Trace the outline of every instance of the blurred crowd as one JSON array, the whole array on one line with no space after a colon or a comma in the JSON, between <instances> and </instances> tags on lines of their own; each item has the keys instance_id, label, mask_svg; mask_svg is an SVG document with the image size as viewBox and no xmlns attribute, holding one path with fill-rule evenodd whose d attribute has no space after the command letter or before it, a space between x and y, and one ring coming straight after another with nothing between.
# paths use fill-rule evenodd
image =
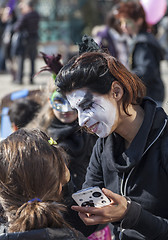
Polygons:
<instances>
[{"instance_id":1,"label":"blurred crowd","mask_svg":"<svg viewBox=\"0 0 168 240\"><path fill-rule=\"evenodd\" d=\"M168 19L167 14L167 5L165 9L162 2L160 5L160 9L157 14L149 15L149 9L146 10L146 6L142 0L137 8L136 1L131 1L128 6L119 3L113 4L112 8L105 17L105 21L100 25L94 26L90 35L92 36L96 43L115 57L129 69L140 77L147 86L147 95L153 98L161 105L164 99L164 89L163 82L160 75L160 61L168 59L168 34L167 23ZM37 52L39 41L38 31L39 29L40 15L38 14L36 6L37 2L30 0L10 0L6 2L5 7L1 8L0 15L0 29L1 33L0 46L0 73L7 72L11 74L11 80L12 84L24 84L24 67L25 59L29 59L30 64L29 79L29 83L33 85L34 81L33 78L36 73L36 67L35 65L38 52ZM67 55L71 56L74 54L68 53Z\"/></svg>"},{"instance_id":2,"label":"blurred crowd","mask_svg":"<svg viewBox=\"0 0 168 240\"><path fill-rule=\"evenodd\" d=\"M40 17L38 13L35 9L35 1L27 0L22 0L18 3L17 1L9 1L7 5L1 13L0 26L1 30L0 61L0 71L9 71L11 74L13 83L21 84L23 83L24 67L24 62L27 57L30 61L30 70L29 83L33 85L33 77L35 73L35 60L37 55L38 37L38 33L39 23Z\"/></svg>"}]
</instances>

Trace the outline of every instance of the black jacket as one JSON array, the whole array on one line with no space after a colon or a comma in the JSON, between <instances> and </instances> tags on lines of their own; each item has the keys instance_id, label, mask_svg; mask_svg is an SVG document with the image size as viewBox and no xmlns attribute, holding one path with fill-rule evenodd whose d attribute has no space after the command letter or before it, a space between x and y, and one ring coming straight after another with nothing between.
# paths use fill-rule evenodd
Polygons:
<instances>
[{"instance_id":1,"label":"black jacket","mask_svg":"<svg viewBox=\"0 0 168 240\"><path fill-rule=\"evenodd\" d=\"M21 16L15 24L14 29L15 32L20 31L27 31L29 39L36 38L38 38L38 32L40 17L37 11L34 10L30 12Z\"/></svg>"},{"instance_id":2,"label":"black jacket","mask_svg":"<svg viewBox=\"0 0 168 240\"><path fill-rule=\"evenodd\" d=\"M25 56L28 56L31 60L32 62L36 57L37 53L38 37L38 32L40 16L39 15L35 10L21 16L16 23L15 23L13 28L14 32L12 39L11 46L11 55L14 56L21 56L23 60ZM33 73L32 73L33 75L35 74Z\"/></svg>"},{"instance_id":3,"label":"black jacket","mask_svg":"<svg viewBox=\"0 0 168 240\"><path fill-rule=\"evenodd\" d=\"M75 236L75 232L67 228L57 228L59 229L53 228L46 228L44 229L34 230L23 232L8 233L2 234L0 236L0 240L9 240L7 239L16 240L84 240L86 239L81 233L77 232Z\"/></svg>"},{"instance_id":4,"label":"black jacket","mask_svg":"<svg viewBox=\"0 0 168 240\"><path fill-rule=\"evenodd\" d=\"M138 34L134 41L131 52L132 52L130 59L130 63L132 71L133 72L140 77L146 86L147 88L147 95L156 101L163 102L164 98L164 86L163 82L161 78L160 69L160 62L163 58L163 51L155 38L151 33L143 32Z\"/></svg>"},{"instance_id":5,"label":"black jacket","mask_svg":"<svg viewBox=\"0 0 168 240\"><path fill-rule=\"evenodd\" d=\"M71 174L72 180L75 185L76 189L77 190L81 189L83 183L85 179L86 171L87 168L89 163L93 147L94 146L97 139L96 135L86 133L83 129L82 131L76 121L70 124L65 124L61 122L57 119L55 118L51 125L48 129L47 131L49 136L50 136L57 141L60 146L64 148L64 150L68 153L69 159L69 169Z\"/></svg>"},{"instance_id":6,"label":"black jacket","mask_svg":"<svg viewBox=\"0 0 168 240\"><path fill-rule=\"evenodd\" d=\"M108 48L109 53L113 56L117 58L118 56L117 51L115 46L114 41L112 38L112 37L109 32L109 28L108 27L104 27L106 28L102 31L98 32L97 36L101 39L100 44L98 44L102 47L101 48L105 49L105 52Z\"/></svg>"},{"instance_id":7,"label":"black jacket","mask_svg":"<svg viewBox=\"0 0 168 240\"><path fill-rule=\"evenodd\" d=\"M126 151L124 148L124 141L122 137L114 133L103 139L100 138L95 145L86 176L86 180L83 187L98 186L107 188L118 194L128 196L132 201L131 205L127 214L121 223L114 223L114 233L119 240L119 227L120 227L122 237L120 239L143 239L168 240L168 194L167 190L168 184L168 137L167 116L162 108L156 108L156 105L154 101L150 99L145 99L142 105L145 113L144 121L130 146Z\"/></svg>"}]
</instances>

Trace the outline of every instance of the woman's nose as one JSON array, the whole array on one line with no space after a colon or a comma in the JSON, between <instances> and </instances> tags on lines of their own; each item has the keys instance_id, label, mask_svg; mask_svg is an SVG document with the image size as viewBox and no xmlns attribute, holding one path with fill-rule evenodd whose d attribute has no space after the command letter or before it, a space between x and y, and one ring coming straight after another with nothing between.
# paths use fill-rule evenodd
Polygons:
<instances>
[{"instance_id":1,"label":"woman's nose","mask_svg":"<svg viewBox=\"0 0 168 240\"><path fill-rule=\"evenodd\" d=\"M79 125L83 127L83 125L84 127L89 119L89 117L82 113L78 112L78 119Z\"/></svg>"}]
</instances>

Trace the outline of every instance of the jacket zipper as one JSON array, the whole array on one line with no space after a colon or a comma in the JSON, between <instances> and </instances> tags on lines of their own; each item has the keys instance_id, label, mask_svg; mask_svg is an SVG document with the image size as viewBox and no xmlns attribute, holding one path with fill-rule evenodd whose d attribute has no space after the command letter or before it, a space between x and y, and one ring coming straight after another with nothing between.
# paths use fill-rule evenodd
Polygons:
<instances>
[{"instance_id":1,"label":"jacket zipper","mask_svg":"<svg viewBox=\"0 0 168 240\"><path fill-rule=\"evenodd\" d=\"M132 173L135 168L134 166L129 173L125 181L125 185L124 183L124 179L125 175L124 172L121 180L121 183L120 188L121 194L122 196L126 196L126 192L128 180L129 180ZM167 124L168 119L165 119L165 122L163 127L158 135L153 141L147 148L142 155L142 158L145 154L149 149L157 140L160 136L165 128ZM119 240L122 240L123 233L125 229L120 228Z\"/></svg>"}]
</instances>

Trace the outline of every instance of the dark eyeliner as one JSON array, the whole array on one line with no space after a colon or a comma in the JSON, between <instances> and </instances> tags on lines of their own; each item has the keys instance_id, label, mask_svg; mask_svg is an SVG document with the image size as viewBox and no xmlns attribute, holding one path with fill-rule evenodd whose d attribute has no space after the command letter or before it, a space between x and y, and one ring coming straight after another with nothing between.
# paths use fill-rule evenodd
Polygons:
<instances>
[{"instance_id":1,"label":"dark eyeliner","mask_svg":"<svg viewBox=\"0 0 168 240\"><path fill-rule=\"evenodd\" d=\"M89 102L85 102L82 107L83 110L90 109L93 107L94 102L90 102L89 104Z\"/></svg>"}]
</instances>

